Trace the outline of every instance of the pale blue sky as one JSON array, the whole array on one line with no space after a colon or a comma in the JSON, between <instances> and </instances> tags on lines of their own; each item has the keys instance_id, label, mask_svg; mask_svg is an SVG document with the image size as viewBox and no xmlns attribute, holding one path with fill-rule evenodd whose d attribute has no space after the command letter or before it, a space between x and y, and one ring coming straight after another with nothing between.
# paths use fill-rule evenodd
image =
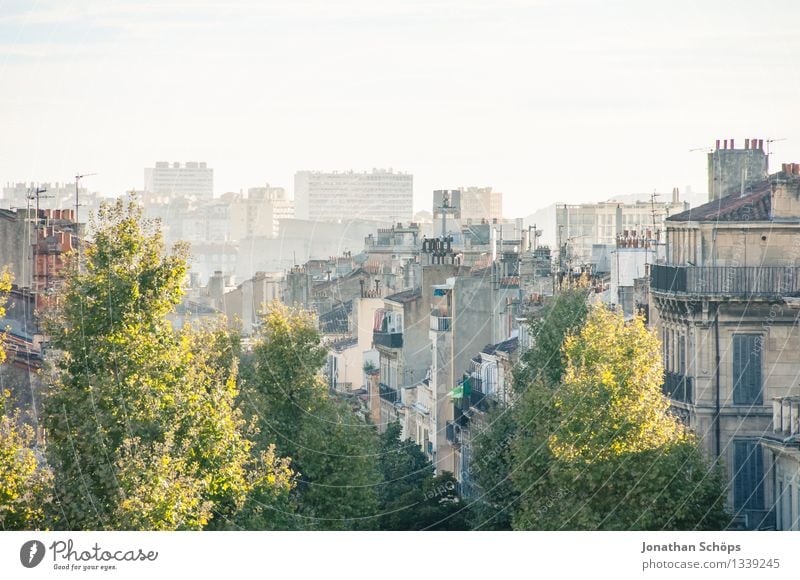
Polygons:
<instances>
[{"instance_id":1,"label":"pale blue sky","mask_svg":"<svg viewBox=\"0 0 800 580\"><path fill-rule=\"evenodd\" d=\"M507 215L523 215L554 201L571 202L691 184L695 191L705 191L705 156L689 149L711 145L715 138L789 138L774 145L773 165L800 159L800 4L790 0L758 3L749 1L538 0L453 1L305 0L246 2L69 0L30 2L0 2L0 181L65 181L77 171L100 173L86 184L109 195L143 185L142 169L157 160L206 161L214 168L216 194L268 182L291 189L295 170L390 167L415 173L415 207L429 208L431 189L490 184L506 194Z\"/></svg>"}]
</instances>

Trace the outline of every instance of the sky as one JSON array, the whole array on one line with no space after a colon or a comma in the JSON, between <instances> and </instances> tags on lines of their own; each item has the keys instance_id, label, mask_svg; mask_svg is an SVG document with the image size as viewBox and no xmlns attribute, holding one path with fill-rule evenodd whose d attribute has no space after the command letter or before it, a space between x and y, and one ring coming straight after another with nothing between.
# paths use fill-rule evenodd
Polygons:
<instances>
[{"instance_id":1,"label":"sky","mask_svg":"<svg viewBox=\"0 0 800 580\"><path fill-rule=\"evenodd\" d=\"M67 181L77 172L99 174L85 180L89 189L111 196L143 187L143 168L157 161L206 161L215 171L215 195L268 183L292 191L294 171L387 168L414 173L415 209L430 209L432 189L490 185L503 192L506 217L524 216L551 203L602 200L615 195L690 187L696 192L707 191L705 149L718 138L786 139L772 144L771 168L800 159L800 5L794 0L763 2L728 0L645 2L638 0L407 0L157 1L67 0L28 2L0 0L0 183L23 181Z\"/></svg>"}]
</instances>

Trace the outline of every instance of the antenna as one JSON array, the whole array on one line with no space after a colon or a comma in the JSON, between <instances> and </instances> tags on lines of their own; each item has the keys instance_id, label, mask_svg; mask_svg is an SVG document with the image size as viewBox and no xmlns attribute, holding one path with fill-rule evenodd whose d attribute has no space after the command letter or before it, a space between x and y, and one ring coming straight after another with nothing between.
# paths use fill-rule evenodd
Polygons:
<instances>
[{"instance_id":1,"label":"antenna","mask_svg":"<svg viewBox=\"0 0 800 580\"><path fill-rule=\"evenodd\" d=\"M52 198L55 196L49 195L48 196L40 195L47 191L47 189L36 186L33 191L30 191L28 197L29 200L35 200L36 204L36 214L35 221L38 233L39 218L40 204L40 198Z\"/></svg>"},{"instance_id":2,"label":"antenna","mask_svg":"<svg viewBox=\"0 0 800 580\"><path fill-rule=\"evenodd\" d=\"M76 232L77 234L78 225L79 221L78 217L79 207L79 183L82 178L97 175L97 173L89 173L85 174L76 174L75 179L75 216Z\"/></svg>"},{"instance_id":3,"label":"antenna","mask_svg":"<svg viewBox=\"0 0 800 580\"><path fill-rule=\"evenodd\" d=\"M79 203L79 183L82 178L97 175L97 173L89 173L85 174L76 174L75 179L75 233L77 241L78 271L80 271L81 248L81 244L79 228L79 216L78 216L80 204Z\"/></svg>"},{"instance_id":4,"label":"antenna","mask_svg":"<svg viewBox=\"0 0 800 580\"><path fill-rule=\"evenodd\" d=\"M767 149L766 153L767 159L767 167L769 167L769 156L771 155L770 148L770 144L775 142L784 141L788 139L786 138L776 138L774 139L766 139ZM767 173L769 173L769 171L767 168Z\"/></svg>"}]
</instances>

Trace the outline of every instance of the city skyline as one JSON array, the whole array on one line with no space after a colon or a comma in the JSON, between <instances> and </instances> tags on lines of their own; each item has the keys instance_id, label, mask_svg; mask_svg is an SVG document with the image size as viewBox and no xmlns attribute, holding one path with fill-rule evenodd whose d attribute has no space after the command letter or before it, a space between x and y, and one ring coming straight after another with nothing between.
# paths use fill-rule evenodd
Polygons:
<instances>
[{"instance_id":1,"label":"city skyline","mask_svg":"<svg viewBox=\"0 0 800 580\"><path fill-rule=\"evenodd\" d=\"M448 1L386 5L353 0L334 7L312 0L292 3L169 3L145 7L131 2L105 3L4 2L0 24L0 78L8 89L0 95L0 120L10 136L0 144L0 182L67 181L77 172L98 172L85 186L111 196L141 187L141 170L159 159L207 161L215 170L215 195L267 182L290 189L295 171L392 168L414 174L414 210L427 209L431 191L468 185L491 186L505 194L505 215L527 215L555 200L567 203L603 200L615 195L690 187L696 192L704 192L706 161L701 149L713 147L715 138L789 138L774 145L771 169L799 159L798 122L792 111L797 80L791 56L800 48L795 20L781 17L792 4L778 1L767 9L742 3L673 3L658 10L626 0L611 3L516 1L491 4ZM789 90L772 91L777 78Z\"/></svg>"}]
</instances>

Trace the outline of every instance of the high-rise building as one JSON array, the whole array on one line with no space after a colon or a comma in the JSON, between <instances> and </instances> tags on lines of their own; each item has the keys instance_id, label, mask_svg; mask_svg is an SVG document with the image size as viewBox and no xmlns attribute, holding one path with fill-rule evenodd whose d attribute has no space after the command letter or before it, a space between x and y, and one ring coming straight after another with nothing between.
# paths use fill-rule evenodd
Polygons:
<instances>
[{"instance_id":1,"label":"high-rise building","mask_svg":"<svg viewBox=\"0 0 800 580\"><path fill-rule=\"evenodd\" d=\"M208 199L213 198L213 169L208 167L205 162L187 162L183 164L176 162L171 164L167 162L156 162L154 168L144 168L145 190L152 193L174 197L189 196Z\"/></svg>"},{"instance_id":2,"label":"high-rise building","mask_svg":"<svg viewBox=\"0 0 800 580\"><path fill-rule=\"evenodd\" d=\"M300 171L295 174L295 208L297 218L315 221L331 221L357 219L378 221L385 223L410 222L413 215L413 175L381 169L374 169L370 172L334 172Z\"/></svg>"},{"instance_id":3,"label":"high-rise building","mask_svg":"<svg viewBox=\"0 0 800 580\"><path fill-rule=\"evenodd\" d=\"M502 193L493 191L491 187L460 187L461 213L461 218L464 223L481 223L483 219L490 223L496 220L502 220Z\"/></svg>"}]
</instances>

